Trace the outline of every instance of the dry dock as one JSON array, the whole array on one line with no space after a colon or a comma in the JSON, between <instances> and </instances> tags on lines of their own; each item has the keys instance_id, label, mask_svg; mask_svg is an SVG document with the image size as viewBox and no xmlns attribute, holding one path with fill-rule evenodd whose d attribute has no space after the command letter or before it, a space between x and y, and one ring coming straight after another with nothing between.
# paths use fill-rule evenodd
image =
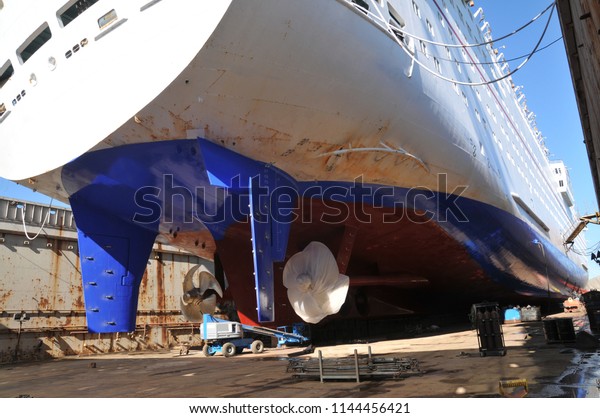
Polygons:
<instances>
[{"instance_id":1,"label":"dry dock","mask_svg":"<svg viewBox=\"0 0 600 418\"><path fill-rule=\"evenodd\" d=\"M108 397L131 397L292 398L348 398L499 397L499 380L527 379L529 397L543 398L558 397L600 397L600 350L581 343L547 343L541 321L502 325L507 351L505 356L480 356L476 332L468 327L437 330L407 339L322 347L317 347L325 358L351 356L355 350L364 355L370 346L374 356L415 358L418 362L423 375L409 375L404 378L361 381L325 381L294 378L287 370L289 353L298 352L298 348L270 349L258 355L247 352L229 359L218 355L209 358L203 357L200 351L192 349L188 355L180 355L178 350L78 356L39 362L8 364L0 367L0 397L22 396L59 398Z\"/></svg>"},{"instance_id":2,"label":"dry dock","mask_svg":"<svg viewBox=\"0 0 600 418\"><path fill-rule=\"evenodd\" d=\"M0 398L27 396L38 398L141 397L282 398L313 397L332 398L499 397L499 381L526 380L529 397L599 397L600 373L600 354L596 348L573 343L547 343L541 321L505 324L503 328L507 352L505 356L480 356L477 334L469 324L451 326L437 321L438 327L416 326L410 338L345 345L317 347L325 358L346 358L356 352L364 356L370 347L374 356L416 359L422 375L411 374L395 379L352 381L321 381L295 377L288 372L289 354L299 352L299 348L271 349L260 355L246 353L230 358L219 356L204 358L199 349L192 349L189 355L179 355L179 348L168 350L183 342L196 341L197 334L181 315L179 301L182 291L180 280L192 267L203 261L165 246L156 245L142 285L136 333L88 334L85 324L76 237L72 216L68 209L52 209L31 203L26 204L0 198L0 276L4 277L4 290L0 290ZM321 332L348 340L362 334L358 322L351 330L338 328ZM373 328L390 336L402 333L402 322L391 322ZM32 234L45 224L43 237L31 241L23 232L23 218ZM30 319L21 323L15 316L24 314ZM590 328L578 319L578 329Z\"/></svg>"}]
</instances>

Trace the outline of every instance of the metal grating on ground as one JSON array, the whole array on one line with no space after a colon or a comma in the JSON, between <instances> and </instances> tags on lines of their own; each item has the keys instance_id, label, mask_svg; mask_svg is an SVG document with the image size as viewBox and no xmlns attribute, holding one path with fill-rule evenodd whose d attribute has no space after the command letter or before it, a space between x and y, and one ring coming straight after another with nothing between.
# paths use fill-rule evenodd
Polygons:
<instances>
[{"instance_id":1,"label":"metal grating on ground","mask_svg":"<svg viewBox=\"0 0 600 418\"><path fill-rule=\"evenodd\" d=\"M420 369L418 360L413 358L385 357L374 357L371 353L371 346L367 356L359 356L356 349L352 357L324 359L320 350L318 352L318 357L307 359L293 358L289 360L287 370L293 377L319 379L322 383L326 380L354 380L358 382L363 380L382 379L399 379L423 373Z\"/></svg>"}]
</instances>

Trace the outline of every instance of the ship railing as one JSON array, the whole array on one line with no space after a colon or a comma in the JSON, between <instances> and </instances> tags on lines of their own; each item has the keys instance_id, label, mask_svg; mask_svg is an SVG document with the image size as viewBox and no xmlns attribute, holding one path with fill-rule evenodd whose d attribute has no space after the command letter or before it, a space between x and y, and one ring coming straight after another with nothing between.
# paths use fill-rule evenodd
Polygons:
<instances>
[{"instance_id":1,"label":"ship railing","mask_svg":"<svg viewBox=\"0 0 600 418\"><path fill-rule=\"evenodd\" d=\"M74 218L71 210L66 208L57 208L47 205L23 201L7 198L0 198L0 222L15 224L35 225L58 229L63 229L75 231L76 229Z\"/></svg>"},{"instance_id":2,"label":"ship railing","mask_svg":"<svg viewBox=\"0 0 600 418\"><path fill-rule=\"evenodd\" d=\"M410 55L414 56L415 50L407 36L401 28L396 26L391 10L387 10L375 0L341 0L349 6L354 8L362 13L374 24L394 37L398 42ZM518 107L524 120L534 136L537 129L537 124L535 114L527 109L527 105L523 94L517 98ZM497 56L493 47L491 29L488 23L487 29L483 36L492 57ZM504 74L507 69L510 71L509 65L505 60L497 59L496 64L499 70ZM536 142L543 154L547 159L549 154L542 143L538 139ZM410 77L414 63L414 59L407 75ZM391 16L389 20L385 18L384 11ZM397 26L404 26L399 21Z\"/></svg>"},{"instance_id":3,"label":"ship railing","mask_svg":"<svg viewBox=\"0 0 600 418\"><path fill-rule=\"evenodd\" d=\"M549 154L542 139L538 129L535 114L528 109L526 98L524 92L518 93L523 86L515 86L511 77L506 81L512 89L520 112L537 140L536 141L541 152L548 158ZM484 33L483 35L490 57L494 60L496 68L503 74L507 74L511 71L510 66L503 53L498 53L498 49L494 48L493 43L493 39L491 27L487 21L483 18L483 10L478 10L473 16L475 18L481 13L480 23L484 22L480 29Z\"/></svg>"},{"instance_id":4,"label":"ship railing","mask_svg":"<svg viewBox=\"0 0 600 418\"><path fill-rule=\"evenodd\" d=\"M366 15L373 19L381 21L386 21L382 17L380 10L380 5L374 0L343 0L344 2L357 9ZM371 11L371 7L379 13L376 14Z\"/></svg>"},{"instance_id":5,"label":"ship railing","mask_svg":"<svg viewBox=\"0 0 600 418\"><path fill-rule=\"evenodd\" d=\"M542 154L548 157L549 155L548 151L545 146L544 139L538 127L535 113L528 108L526 97L522 91L519 95L515 89L516 102L518 106L517 107L522 117L534 138L537 145Z\"/></svg>"}]
</instances>

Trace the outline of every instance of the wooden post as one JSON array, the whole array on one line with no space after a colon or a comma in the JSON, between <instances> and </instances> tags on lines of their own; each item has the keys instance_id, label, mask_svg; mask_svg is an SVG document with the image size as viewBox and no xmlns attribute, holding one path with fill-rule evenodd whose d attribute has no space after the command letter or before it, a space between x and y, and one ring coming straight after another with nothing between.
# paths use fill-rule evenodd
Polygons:
<instances>
[{"instance_id":1,"label":"wooden post","mask_svg":"<svg viewBox=\"0 0 600 418\"><path fill-rule=\"evenodd\" d=\"M320 382L322 383L324 382L323 371L323 365L322 354L321 350L318 350L319 371L320 377Z\"/></svg>"},{"instance_id":2,"label":"wooden post","mask_svg":"<svg viewBox=\"0 0 600 418\"><path fill-rule=\"evenodd\" d=\"M357 350L355 348L354 353L355 364L356 374L356 382L359 383L360 383L359 365L358 358Z\"/></svg>"}]
</instances>

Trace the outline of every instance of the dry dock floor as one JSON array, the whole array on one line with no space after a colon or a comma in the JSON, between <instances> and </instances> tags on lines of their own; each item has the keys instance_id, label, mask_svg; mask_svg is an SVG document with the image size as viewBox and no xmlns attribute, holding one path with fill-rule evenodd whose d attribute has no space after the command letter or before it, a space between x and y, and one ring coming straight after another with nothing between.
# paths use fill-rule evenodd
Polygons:
<instances>
[{"instance_id":1,"label":"dry dock floor","mask_svg":"<svg viewBox=\"0 0 600 418\"><path fill-rule=\"evenodd\" d=\"M402 379L371 380L358 383L351 381L321 381L293 377L287 370L288 354L298 352L298 348L269 349L258 355L247 352L227 359L218 354L207 359L199 350L192 349L188 355L179 355L179 349L160 352L140 352L72 357L40 362L0 365L0 398L26 396L41 398L139 397L280 398L348 398L499 397L499 380L526 379L529 387L528 397L546 398L555 397L600 397L600 350L567 343L547 343L541 321L502 325L507 352L505 356L480 356L477 334L471 329L438 330L406 339L321 347L317 347L325 358L351 356L356 348L359 354L366 354L369 345L374 356L417 358L423 375L411 375Z\"/></svg>"}]
</instances>

